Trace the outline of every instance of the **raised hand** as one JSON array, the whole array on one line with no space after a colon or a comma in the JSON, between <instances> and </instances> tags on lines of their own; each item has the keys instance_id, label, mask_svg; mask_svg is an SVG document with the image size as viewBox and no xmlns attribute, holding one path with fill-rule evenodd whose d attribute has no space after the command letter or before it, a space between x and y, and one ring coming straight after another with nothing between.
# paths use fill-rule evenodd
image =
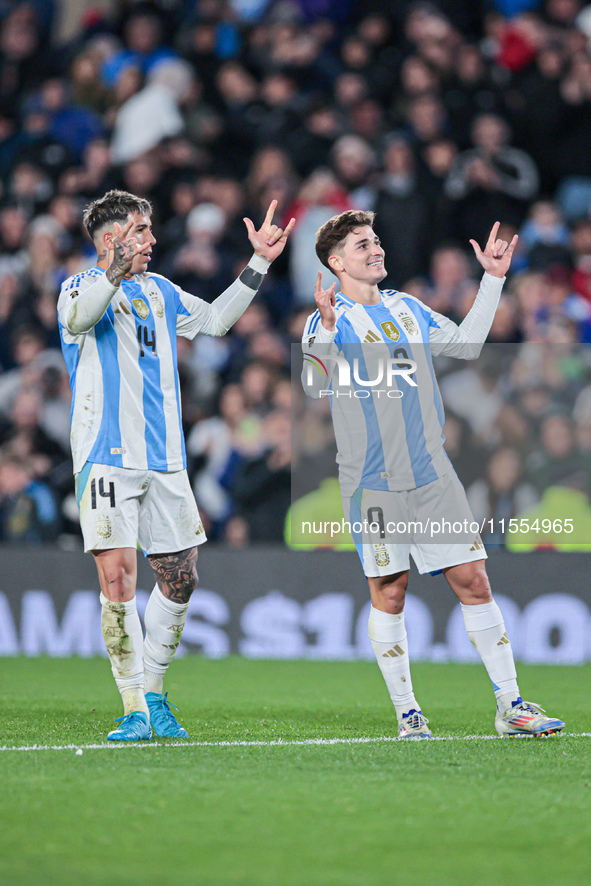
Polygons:
<instances>
[{"instance_id":1,"label":"raised hand","mask_svg":"<svg viewBox=\"0 0 591 886\"><path fill-rule=\"evenodd\" d=\"M493 276L504 277L508 271L510 266L513 253L519 237L516 233L509 244L505 240L497 239L500 222L496 221L492 229L484 251L484 253L480 248L477 242L473 240L469 241L473 248L477 259L486 272Z\"/></svg>"},{"instance_id":2,"label":"raised hand","mask_svg":"<svg viewBox=\"0 0 591 886\"><path fill-rule=\"evenodd\" d=\"M135 223L135 219L129 219L123 228L118 222L114 222L115 235L112 239L113 258L106 272L107 279L115 286L119 286L123 278L131 273L133 261L136 256L148 252L151 248L151 243L146 243L138 246L136 238L128 236Z\"/></svg>"},{"instance_id":3,"label":"raised hand","mask_svg":"<svg viewBox=\"0 0 591 886\"><path fill-rule=\"evenodd\" d=\"M256 254L271 262L279 256L284 248L288 237L295 224L295 218L291 218L285 230L272 223L274 212L277 206L277 200L272 200L260 230L257 232L250 218L244 218L249 240Z\"/></svg>"},{"instance_id":4,"label":"raised hand","mask_svg":"<svg viewBox=\"0 0 591 886\"><path fill-rule=\"evenodd\" d=\"M336 282L332 283L328 290L322 289L322 273L318 272L314 290L314 298L321 316L322 325L329 331L334 331L336 323L336 312L335 308L336 296Z\"/></svg>"}]
</instances>

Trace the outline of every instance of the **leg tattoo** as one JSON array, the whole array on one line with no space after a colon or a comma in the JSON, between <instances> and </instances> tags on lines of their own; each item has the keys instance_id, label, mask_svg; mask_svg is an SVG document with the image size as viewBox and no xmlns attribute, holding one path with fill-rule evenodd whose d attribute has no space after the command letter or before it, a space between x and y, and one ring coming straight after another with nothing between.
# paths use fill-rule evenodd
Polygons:
<instances>
[{"instance_id":1,"label":"leg tattoo","mask_svg":"<svg viewBox=\"0 0 591 886\"><path fill-rule=\"evenodd\" d=\"M157 582L148 601L145 614L146 637L144 643L144 663L146 692L162 695L164 678L168 667L175 654L180 642L188 611L190 598L197 581L196 561L198 551L196 547L172 554L150 556L150 560Z\"/></svg>"},{"instance_id":2,"label":"leg tattoo","mask_svg":"<svg viewBox=\"0 0 591 886\"><path fill-rule=\"evenodd\" d=\"M187 604L197 583L197 573L196 564L198 553L198 547L193 547L173 554L153 555L149 557L150 562L155 574L158 585L164 597L178 604Z\"/></svg>"}]
</instances>

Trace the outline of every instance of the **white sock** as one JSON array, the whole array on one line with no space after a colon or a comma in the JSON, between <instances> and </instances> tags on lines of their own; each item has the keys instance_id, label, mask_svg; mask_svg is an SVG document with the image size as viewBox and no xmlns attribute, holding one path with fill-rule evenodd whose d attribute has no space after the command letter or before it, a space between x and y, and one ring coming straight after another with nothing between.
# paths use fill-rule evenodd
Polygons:
<instances>
[{"instance_id":1,"label":"white sock","mask_svg":"<svg viewBox=\"0 0 591 886\"><path fill-rule=\"evenodd\" d=\"M148 601L144 617L146 636L144 644L144 660L145 688L146 692L154 692L162 694L164 677L168 667L175 655L181 638L186 619L189 603L179 604L165 597L156 584Z\"/></svg>"},{"instance_id":2,"label":"white sock","mask_svg":"<svg viewBox=\"0 0 591 886\"><path fill-rule=\"evenodd\" d=\"M502 614L495 601L486 604L470 605L460 604L468 637L481 657L493 685L495 697L500 711L506 710L520 695L517 680L512 648L508 639Z\"/></svg>"},{"instance_id":3,"label":"white sock","mask_svg":"<svg viewBox=\"0 0 591 886\"><path fill-rule=\"evenodd\" d=\"M100 599L102 610L102 631L114 678L122 697L125 715L133 711L148 711L144 695L143 649L143 636L135 599L127 602L117 602L109 600L101 592Z\"/></svg>"},{"instance_id":4,"label":"white sock","mask_svg":"<svg viewBox=\"0 0 591 886\"><path fill-rule=\"evenodd\" d=\"M395 615L378 610L372 606L370 610L369 623L369 635L374 652L392 701L395 707L398 718L412 709L421 710L414 695L410 671L406 628L403 613Z\"/></svg>"}]
</instances>

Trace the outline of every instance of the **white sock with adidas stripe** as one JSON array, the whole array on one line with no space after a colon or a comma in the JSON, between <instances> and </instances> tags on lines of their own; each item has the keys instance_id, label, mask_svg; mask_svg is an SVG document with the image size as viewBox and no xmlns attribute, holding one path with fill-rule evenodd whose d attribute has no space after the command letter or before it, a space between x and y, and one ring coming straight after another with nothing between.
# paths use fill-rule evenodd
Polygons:
<instances>
[{"instance_id":1,"label":"white sock with adidas stripe","mask_svg":"<svg viewBox=\"0 0 591 886\"><path fill-rule=\"evenodd\" d=\"M178 603L164 596L156 583L149 599L144 616L146 632L144 644L145 691L162 694L164 678L168 667L175 655L179 646L187 615L189 603Z\"/></svg>"},{"instance_id":2,"label":"white sock with adidas stripe","mask_svg":"<svg viewBox=\"0 0 591 886\"><path fill-rule=\"evenodd\" d=\"M398 718L412 709L421 710L414 695L411 677L404 613L394 615L378 610L371 606L369 618L369 637L391 699L395 707Z\"/></svg>"},{"instance_id":3,"label":"white sock with adidas stripe","mask_svg":"<svg viewBox=\"0 0 591 886\"><path fill-rule=\"evenodd\" d=\"M494 599L489 603L473 605L460 604L468 637L481 657L492 682L499 709L502 713L520 696L517 680L512 648L507 635L502 614Z\"/></svg>"},{"instance_id":4,"label":"white sock with adidas stripe","mask_svg":"<svg viewBox=\"0 0 591 886\"><path fill-rule=\"evenodd\" d=\"M101 621L103 635L114 678L122 697L125 715L135 711L142 711L149 714L144 694L143 645L143 635L135 598L127 602L117 602L109 600L101 592L100 599L102 610Z\"/></svg>"}]
</instances>

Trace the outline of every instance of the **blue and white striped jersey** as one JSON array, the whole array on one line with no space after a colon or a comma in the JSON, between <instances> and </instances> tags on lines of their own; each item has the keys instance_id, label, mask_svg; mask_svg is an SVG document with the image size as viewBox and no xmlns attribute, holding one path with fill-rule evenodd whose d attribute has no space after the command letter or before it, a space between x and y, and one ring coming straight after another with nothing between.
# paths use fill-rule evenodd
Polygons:
<instances>
[{"instance_id":1,"label":"blue and white striped jersey","mask_svg":"<svg viewBox=\"0 0 591 886\"><path fill-rule=\"evenodd\" d=\"M330 333L322 325L319 310L308 318L302 340L304 359L302 382L306 393L312 397L329 396L338 451L339 477L343 496L352 496L358 488L397 491L410 490L433 482L452 468L444 447L444 411L431 356L441 354L468 359L476 358L487 335L504 281L484 274L474 314L483 314L482 305L486 302L490 320L474 335L476 323L465 321L460 327L444 316L430 309L413 296L395 291L380 291L380 301L374 305L359 304L339 292L336 297L336 332ZM415 361L416 369L410 376L415 385L409 383L409 373L388 377L385 368L394 361L408 370L405 360ZM351 369L351 384L344 389L334 356L344 358ZM383 380L372 385L362 383L379 379L383 370Z\"/></svg>"},{"instance_id":2,"label":"blue and white striped jersey","mask_svg":"<svg viewBox=\"0 0 591 886\"><path fill-rule=\"evenodd\" d=\"M177 362L177 334L192 338L199 332L222 334L211 329L211 305L185 292L162 276L148 272L122 281L100 320L86 332L79 334L70 332L78 298L106 272L95 267L65 280L58 301L59 330L72 390L71 441L75 474L88 462L143 470L176 471L186 467L185 446L181 423L181 404Z\"/></svg>"}]
</instances>

